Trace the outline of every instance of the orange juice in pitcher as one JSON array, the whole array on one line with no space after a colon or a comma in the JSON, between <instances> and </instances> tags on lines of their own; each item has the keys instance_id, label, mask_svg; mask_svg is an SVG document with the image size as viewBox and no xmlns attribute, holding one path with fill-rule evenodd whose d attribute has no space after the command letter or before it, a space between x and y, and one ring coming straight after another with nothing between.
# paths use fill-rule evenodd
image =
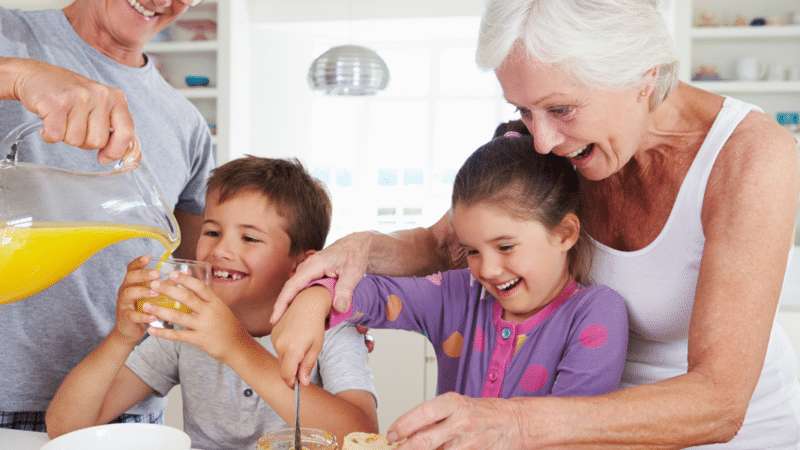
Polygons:
<instances>
[{"instance_id":1,"label":"orange juice in pitcher","mask_svg":"<svg viewBox=\"0 0 800 450\"><path fill-rule=\"evenodd\" d=\"M165 258L180 244L180 231L171 209L145 170L136 163L118 164L107 172L85 174L17 161L18 148L24 137L42 128L41 119L35 119L16 128L0 142L0 152L10 148L5 160L0 159L0 305L20 300L47 288L71 272L102 248L120 241L133 238L155 238L165 246Z\"/></svg>"},{"instance_id":2,"label":"orange juice in pitcher","mask_svg":"<svg viewBox=\"0 0 800 450\"><path fill-rule=\"evenodd\" d=\"M150 227L104 223L32 223L28 227L7 227L0 236L0 304L13 302L30 296L41 291L54 284L71 272L102 248L120 241L133 238L152 238L162 243L166 250L165 257L173 252L179 242L162 230Z\"/></svg>"}]
</instances>

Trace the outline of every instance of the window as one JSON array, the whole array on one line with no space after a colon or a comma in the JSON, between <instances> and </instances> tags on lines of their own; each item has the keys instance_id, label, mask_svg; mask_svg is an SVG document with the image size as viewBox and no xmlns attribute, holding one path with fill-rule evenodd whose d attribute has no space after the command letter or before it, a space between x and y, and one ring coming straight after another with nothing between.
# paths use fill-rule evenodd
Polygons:
<instances>
[{"instance_id":1,"label":"window","mask_svg":"<svg viewBox=\"0 0 800 450\"><path fill-rule=\"evenodd\" d=\"M334 218L328 244L351 232L365 230L391 231L433 224L448 210L454 176L466 157L491 138L498 124L517 117L513 107L506 103L493 73L480 71L474 62L479 18L475 17L367 20L356 23L329 22L283 23L254 25L252 103L252 145L232 151L234 157L245 153L276 157L298 157L314 175L326 183L333 198ZM364 45L377 51L387 61L391 76L389 87L378 95L364 98L337 98L311 92L305 80L312 60L333 46L346 43Z\"/></svg>"},{"instance_id":2,"label":"window","mask_svg":"<svg viewBox=\"0 0 800 450\"><path fill-rule=\"evenodd\" d=\"M491 138L498 123L516 118L515 109L505 102L494 74L481 72L474 63L475 47L469 42L415 42L371 46L385 59L390 69L391 81L386 91L367 99L358 99L317 96L313 98L311 112L314 134L308 166L317 177L326 182L333 198L334 219L329 243L351 232L370 229L385 232L432 224L448 210L454 177L461 164L472 152Z\"/></svg>"}]
</instances>

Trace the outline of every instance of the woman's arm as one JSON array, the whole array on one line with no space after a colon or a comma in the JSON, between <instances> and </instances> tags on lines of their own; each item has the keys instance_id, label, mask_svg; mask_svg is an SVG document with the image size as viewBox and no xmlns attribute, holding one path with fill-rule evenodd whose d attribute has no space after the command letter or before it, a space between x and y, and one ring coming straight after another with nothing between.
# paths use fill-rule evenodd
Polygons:
<instances>
[{"instance_id":1,"label":"woman's arm","mask_svg":"<svg viewBox=\"0 0 800 450\"><path fill-rule=\"evenodd\" d=\"M335 242L323 250L312 255L299 265L296 273L284 286L276 303L271 321L275 325L295 296L312 281L326 277L338 278L334 301L334 308L341 313L349 309L353 290L365 273L373 273L395 276L423 275L466 265L462 252L459 248L449 218L449 214L445 214L438 222L429 228L419 228L387 234L368 231L351 234Z\"/></svg>"},{"instance_id":2,"label":"woman's arm","mask_svg":"<svg viewBox=\"0 0 800 450\"><path fill-rule=\"evenodd\" d=\"M702 214L702 221L706 238L689 333L688 373L653 384L639 386L596 397L513 399L503 403L443 396L421 405L399 419L389 429L389 436L401 439L431 424L438 424L414 436L397 450L432 448L451 440L460 440L457 450L487 448L481 444L493 439L503 447L528 449L561 448L677 449L696 445L730 441L739 430L762 369L791 244L800 185L800 165L796 143L792 136L764 115L751 113L731 137L717 160L708 184Z\"/></svg>"}]
</instances>

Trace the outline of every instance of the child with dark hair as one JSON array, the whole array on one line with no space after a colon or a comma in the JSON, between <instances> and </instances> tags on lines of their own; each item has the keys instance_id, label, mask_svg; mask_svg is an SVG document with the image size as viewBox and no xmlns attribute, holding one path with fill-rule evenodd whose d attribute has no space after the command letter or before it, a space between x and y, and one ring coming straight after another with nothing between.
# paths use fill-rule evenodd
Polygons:
<instances>
[{"instance_id":1,"label":"child with dark hair","mask_svg":"<svg viewBox=\"0 0 800 450\"><path fill-rule=\"evenodd\" d=\"M301 261L324 246L331 220L331 202L325 191L296 160L244 157L216 168L207 182L206 205L196 259L212 264L211 286L175 271L169 277L183 288L156 281L159 273L145 268L150 259L145 255L129 264L126 278L119 290L116 325L107 338L72 371L63 382L47 412L48 429L53 435L110 421L151 393L163 396L180 383L184 408L184 430L190 435L194 449L255 449L258 438L264 433L294 423L294 391L283 384L270 338L271 329L269 319L279 291ZM367 363L367 351L363 336L347 324L330 329L311 375L313 384L302 391L301 426L332 432L340 441L352 431L377 432L375 393ZM136 301L154 298L161 292L189 307L191 314L145 302L142 313L136 310ZM176 324L176 329L148 327L156 318ZM152 335L137 346L145 330Z\"/></svg>"},{"instance_id":2,"label":"child with dark hair","mask_svg":"<svg viewBox=\"0 0 800 450\"><path fill-rule=\"evenodd\" d=\"M284 381L290 382L299 371L302 381L321 346L326 320L333 326L343 321L376 328L394 328L419 332L427 336L435 348L438 362L438 393L453 392L471 397L584 396L604 394L617 390L626 356L628 333L627 314L623 297L604 285L590 285L587 277L592 245L580 225L581 206L577 174L567 159L534 151L533 138L512 130L507 137L496 138L473 153L458 172L453 188L451 218L459 243L466 253L468 269L453 270L424 277L395 277L368 275L355 288L351 310L343 314L330 310L335 280L325 279L299 293L277 325L273 335Z\"/></svg>"}]
</instances>

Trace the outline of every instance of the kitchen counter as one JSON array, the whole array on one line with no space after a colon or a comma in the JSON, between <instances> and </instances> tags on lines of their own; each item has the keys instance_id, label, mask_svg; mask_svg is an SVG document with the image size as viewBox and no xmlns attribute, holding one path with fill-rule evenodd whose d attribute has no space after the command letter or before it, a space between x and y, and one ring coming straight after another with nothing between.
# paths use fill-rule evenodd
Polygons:
<instances>
[{"instance_id":1,"label":"kitchen counter","mask_svg":"<svg viewBox=\"0 0 800 450\"><path fill-rule=\"evenodd\" d=\"M0 428L0 449L7 450L40 450L46 443L50 441L46 433ZM200 450L194 448L191 450Z\"/></svg>"},{"instance_id":2,"label":"kitchen counter","mask_svg":"<svg viewBox=\"0 0 800 450\"><path fill-rule=\"evenodd\" d=\"M4 449L23 450L40 450L43 445L50 441L46 433L8 429L0 428L0 448Z\"/></svg>"}]
</instances>

